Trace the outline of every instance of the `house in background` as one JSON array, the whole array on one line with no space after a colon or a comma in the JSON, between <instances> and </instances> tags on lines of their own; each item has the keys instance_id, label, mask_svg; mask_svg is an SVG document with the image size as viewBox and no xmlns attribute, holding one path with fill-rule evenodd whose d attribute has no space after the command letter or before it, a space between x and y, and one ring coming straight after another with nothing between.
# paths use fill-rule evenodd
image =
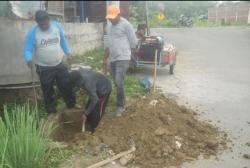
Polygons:
<instances>
[{"instance_id":1,"label":"house in background","mask_svg":"<svg viewBox=\"0 0 250 168\"><path fill-rule=\"evenodd\" d=\"M120 6L121 14L121 15L127 19L129 19L129 1L64 1L64 16L65 22L104 22L105 20L107 6L113 4Z\"/></svg>"},{"instance_id":2,"label":"house in background","mask_svg":"<svg viewBox=\"0 0 250 168\"><path fill-rule=\"evenodd\" d=\"M27 20L34 20L34 15L36 11L40 9L45 10L49 13L51 17L58 20L62 22L88 22L93 23L104 22L105 20L107 6L113 4L120 6L121 11L121 15L127 19L129 19L129 1L4 1L0 3L0 16L6 16L7 12L10 18L22 19ZM14 14L14 18L10 13Z\"/></svg>"}]
</instances>

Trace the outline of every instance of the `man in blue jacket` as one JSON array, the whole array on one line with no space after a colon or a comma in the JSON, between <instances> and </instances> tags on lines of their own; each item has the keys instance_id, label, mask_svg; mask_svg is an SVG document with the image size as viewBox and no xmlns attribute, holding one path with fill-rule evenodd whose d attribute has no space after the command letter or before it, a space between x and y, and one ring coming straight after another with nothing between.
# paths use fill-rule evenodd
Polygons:
<instances>
[{"instance_id":1,"label":"man in blue jacket","mask_svg":"<svg viewBox=\"0 0 250 168\"><path fill-rule=\"evenodd\" d=\"M58 88L61 93L68 108L73 108L75 105L75 96L73 92L72 85L70 81L69 74L68 70L66 66L63 62L63 57L61 51L62 48L64 52L68 59L71 58L70 50L62 28L58 23L54 21L50 21L48 13L45 11L40 10L36 12L35 17L37 25L31 28L28 33L26 37L24 49L24 58L29 68L33 68L32 67L34 63L36 66L36 71L40 79L42 91L43 91L44 101L47 113L51 114L56 112L56 102L53 85L55 81Z\"/></svg>"}]
</instances>

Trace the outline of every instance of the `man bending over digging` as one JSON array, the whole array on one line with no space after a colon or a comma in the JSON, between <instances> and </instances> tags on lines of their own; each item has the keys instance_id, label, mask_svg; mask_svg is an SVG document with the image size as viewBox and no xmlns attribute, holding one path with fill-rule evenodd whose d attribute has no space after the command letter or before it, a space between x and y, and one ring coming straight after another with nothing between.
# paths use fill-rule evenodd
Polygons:
<instances>
[{"instance_id":1,"label":"man bending over digging","mask_svg":"<svg viewBox=\"0 0 250 168\"><path fill-rule=\"evenodd\" d=\"M75 70L70 73L70 78L73 86L82 88L87 91L89 98L84 111L83 118L83 124L85 123L86 128L86 131L93 133L98 125L105 111L106 106L112 89L112 86L109 80L102 74L91 70L87 70L80 68L78 69L80 70ZM85 117L86 119L87 117L86 122L86 124L85 121Z\"/></svg>"}]
</instances>

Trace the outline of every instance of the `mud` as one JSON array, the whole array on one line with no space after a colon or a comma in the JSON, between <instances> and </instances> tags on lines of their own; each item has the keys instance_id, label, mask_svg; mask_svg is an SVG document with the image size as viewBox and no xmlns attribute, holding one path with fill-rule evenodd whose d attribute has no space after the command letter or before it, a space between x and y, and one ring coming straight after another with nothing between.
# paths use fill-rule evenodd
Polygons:
<instances>
[{"instance_id":1,"label":"mud","mask_svg":"<svg viewBox=\"0 0 250 168\"><path fill-rule=\"evenodd\" d=\"M102 143L107 145L116 153L127 150L131 148L131 142L134 142L136 149L135 156L131 165L137 165L144 168L160 168L166 166L178 166L187 161L191 161L196 159L202 154L204 158L208 158L212 155L216 155L221 150L227 148L226 139L227 135L221 132L210 124L198 120L195 112L183 106L179 106L175 101L166 98L162 96L156 96L148 95L137 99L126 109L126 113L121 118L113 118L105 116L101 122L96 132L92 135L80 133L81 127L80 115L79 111L74 113L72 112L63 112L58 122L76 121L75 122L61 126L55 137L59 140L66 141L72 145L76 145L83 141L94 148Z\"/></svg>"},{"instance_id":2,"label":"mud","mask_svg":"<svg viewBox=\"0 0 250 168\"><path fill-rule=\"evenodd\" d=\"M76 134L81 132L82 124L82 109L79 109L76 108L72 109L66 109L56 114L53 114L48 117L48 123L53 122L55 129L52 134L51 137L52 140L61 142L62 141L67 142L69 143L73 141L73 138Z\"/></svg>"}]
</instances>

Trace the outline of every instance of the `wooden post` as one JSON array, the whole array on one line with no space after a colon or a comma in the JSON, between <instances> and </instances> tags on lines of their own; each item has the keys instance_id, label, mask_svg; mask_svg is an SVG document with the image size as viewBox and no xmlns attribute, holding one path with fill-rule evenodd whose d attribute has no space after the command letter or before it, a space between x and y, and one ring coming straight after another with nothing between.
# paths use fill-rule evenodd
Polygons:
<instances>
[{"instance_id":1,"label":"wooden post","mask_svg":"<svg viewBox=\"0 0 250 168\"><path fill-rule=\"evenodd\" d=\"M154 94L156 91L156 83L157 69L157 60L158 50L155 51L154 65L154 79L153 84Z\"/></svg>"},{"instance_id":2,"label":"wooden post","mask_svg":"<svg viewBox=\"0 0 250 168\"><path fill-rule=\"evenodd\" d=\"M247 23L249 24L250 22L250 2L249 4L249 8L248 19Z\"/></svg>"},{"instance_id":3,"label":"wooden post","mask_svg":"<svg viewBox=\"0 0 250 168\"><path fill-rule=\"evenodd\" d=\"M148 5L146 0L145 3L145 13L146 19L145 17L146 21L147 32L147 36L150 36L150 30L149 25L148 14L149 16L148 11Z\"/></svg>"},{"instance_id":4,"label":"wooden post","mask_svg":"<svg viewBox=\"0 0 250 168\"><path fill-rule=\"evenodd\" d=\"M226 6L225 9L225 23L227 23L227 16L228 12L226 11L228 11Z\"/></svg>"},{"instance_id":5,"label":"wooden post","mask_svg":"<svg viewBox=\"0 0 250 168\"><path fill-rule=\"evenodd\" d=\"M216 25L218 21L218 7L214 8L216 9Z\"/></svg>"},{"instance_id":6,"label":"wooden post","mask_svg":"<svg viewBox=\"0 0 250 168\"><path fill-rule=\"evenodd\" d=\"M238 5L236 5L236 17L235 22L238 22Z\"/></svg>"}]
</instances>

